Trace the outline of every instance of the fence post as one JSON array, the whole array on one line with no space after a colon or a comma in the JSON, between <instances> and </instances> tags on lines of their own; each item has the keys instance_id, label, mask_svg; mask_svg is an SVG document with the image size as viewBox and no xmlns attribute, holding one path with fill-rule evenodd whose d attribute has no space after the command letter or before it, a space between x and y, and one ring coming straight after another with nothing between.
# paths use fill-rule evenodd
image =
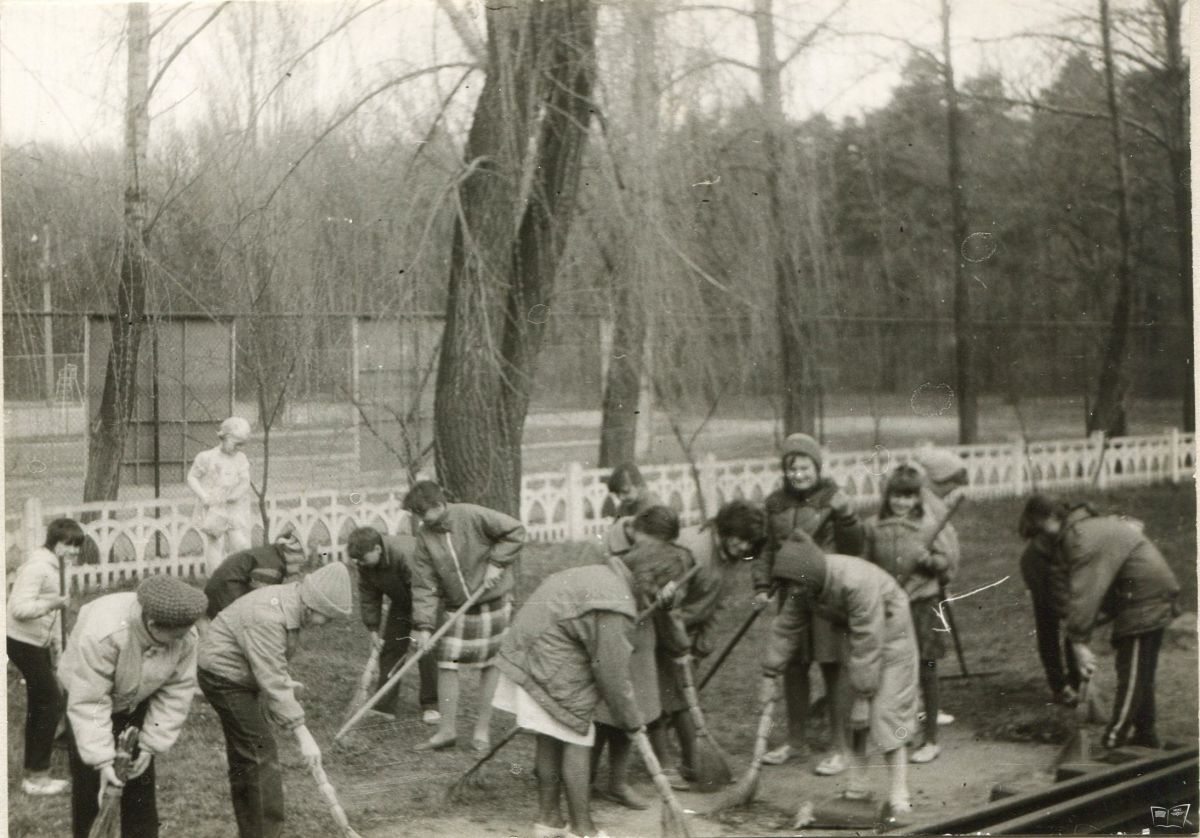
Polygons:
<instances>
[{"instance_id":1,"label":"fence post","mask_svg":"<svg viewBox=\"0 0 1200 838\"><path fill-rule=\"evenodd\" d=\"M1013 473L1013 480L1012 484L1015 497L1021 497L1025 494L1027 481L1025 477L1025 471L1027 462L1026 451L1026 445L1024 437L1019 434L1012 434L1010 438L1012 447L1011 458Z\"/></svg>"},{"instance_id":2,"label":"fence post","mask_svg":"<svg viewBox=\"0 0 1200 838\"><path fill-rule=\"evenodd\" d=\"M28 553L43 541L44 533L44 523L43 510L40 498L36 496L32 496L26 499L23 509L20 551L22 555L22 562Z\"/></svg>"},{"instance_id":3,"label":"fence post","mask_svg":"<svg viewBox=\"0 0 1200 838\"><path fill-rule=\"evenodd\" d=\"M1169 437L1169 474L1171 483L1176 484L1180 483L1180 470L1179 466L1180 458L1180 433L1178 427L1172 426L1167 430Z\"/></svg>"},{"instance_id":4,"label":"fence post","mask_svg":"<svg viewBox=\"0 0 1200 838\"><path fill-rule=\"evenodd\" d=\"M717 478L718 460L713 452L707 452L700 463L700 491L703 501L701 509L701 518L712 518L717 514L719 502Z\"/></svg>"},{"instance_id":5,"label":"fence post","mask_svg":"<svg viewBox=\"0 0 1200 838\"><path fill-rule=\"evenodd\" d=\"M1103 430L1096 430L1090 436L1090 440L1095 451L1094 460L1095 468L1095 472L1093 476L1093 484L1096 488L1103 489L1107 488L1107 481L1104 472L1105 444L1105 434Z\"/></svg>"},{"instance_id":6,"label":"fence post","mask_svg":"<svg viewBox=\"0 0 1200 838\"><path fill-rule=\"evenodd\" d=\"M582 490L583 474L582 465L578 462L572 462L567 465L565 472L567 536L569 540L580 540L583 536L584 525L583 518L583 494ZM548 509L548 515L553 513Z\"/></svg>"}]
</instances>

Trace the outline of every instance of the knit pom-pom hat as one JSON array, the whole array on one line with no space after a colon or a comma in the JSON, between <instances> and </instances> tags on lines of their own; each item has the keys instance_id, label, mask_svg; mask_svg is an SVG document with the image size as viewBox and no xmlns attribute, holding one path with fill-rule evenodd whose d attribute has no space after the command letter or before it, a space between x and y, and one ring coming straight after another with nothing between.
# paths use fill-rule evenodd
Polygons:
<instances>
[{"instance_id":1,"label":"knit pom-pom hat","mask_svg":"<svg viewBox=\"0 0 1200 838\"><path fill-rule=\"evenodd\" d=\"M802 584L816 592L821 591L824 587L828 571L823 551L808 535L800 531L795 531L781 545L776 554L772 574L791 583Z\"/></svg>"},{"instance_id":2,"label":"knit pom-pom hat","mask_svg":"<svg viewBox=\"0 0 1200 838\"><path fill-rule=\"evenodd\" d=\"M331 619L349 617L351 613L352 600L350 574L346 565L340 561L327 564L303 579L299 586L300 599L304 605Z\"/></svg>"},{"instance_id":3,"label":"knit pom-pom hat","mask_svg":"<svg viewBox=\"0 0 1200 838\"><path fill-rule=\"evenodd\" d=\"M208 602L203 592L175 577L158 574L150 576L141 581L137 589L137 600L140 604L145 618L164 628L180 628L190 626L206 613Z\"/></svg>"},{"instance_id":4,"label":"knit pom-pom hat","mask_svg":"<svg viewBox=\"0 0 1200 838\"><path fill-rule=\"evenodd\" d=\"M788 460L794 455L803 455L813 460L819 472L822 467L823 457L820 444L812 436L802 433L795 433L788 436L784 441L782 451L782 459L785 470Z\"/></svg>"}]
</instances>

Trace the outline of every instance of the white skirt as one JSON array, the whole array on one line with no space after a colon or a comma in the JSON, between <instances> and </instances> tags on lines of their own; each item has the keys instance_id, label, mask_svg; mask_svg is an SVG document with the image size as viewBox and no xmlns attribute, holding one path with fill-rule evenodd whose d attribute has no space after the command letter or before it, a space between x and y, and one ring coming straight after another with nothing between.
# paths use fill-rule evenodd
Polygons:
<instances>
[{"instance_id":1,"label":"white skirt","mask_svg":"<svg viewBox=\"0 0 1200 838\"><path fill-rule=\"evenodd\" d=\"M536 733L543 734L570 744L586 747L594 745L595 725L590 723L586 734L579 734L554 718L522 687L501 672L492 703L493 707L514 714L519 727Z\"/></svg>"}]
</instances>

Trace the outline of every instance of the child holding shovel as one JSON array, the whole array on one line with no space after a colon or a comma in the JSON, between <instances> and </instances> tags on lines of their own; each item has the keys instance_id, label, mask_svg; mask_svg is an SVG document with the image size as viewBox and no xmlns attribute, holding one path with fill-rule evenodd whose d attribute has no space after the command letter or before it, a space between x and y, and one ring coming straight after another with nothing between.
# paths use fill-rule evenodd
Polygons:
<instances>
[{"instance_id":1,"label":"child holding shovel","mask_svg":"<svg viewBox=\"0 0 1200 838\"><path fill-rule=\"evenodd\" d=\"M305 713L295 696L296 685L286 669L302 628L319 626L351 615L352 596L349 572L345 564L337 562L325 565L301 581L261 588L242 597L219 613L204 638L199 657L199 686L219 717L225 738L231 796L239 838L278 838L283 834L284 808L282 778L271 723L295 735L302 757L315 775L321 766L321 751L307 727Z\"/></svg>"},{"instance_id":2,"label":"child holding shovel","mask_svg":"<svg viewBox=\"0 0 1200 838\"><path fill-rule=\"evenodd\" d=\"M907 595L891 575L864 559L834 554L825 555L808 536L796 535L787 541L776 554L775 570L818 613L848 631L850 648L845 671L853 694L849 718L852 745L849 788L844 795L847 799L868 800L871 796L867 773L867 748L869 739L882 751L890 774L889 808L894 815L912 811L907 781L905 746L909 732L915 729L917 705L918 654ZM789 624L793 613L785 609L774 621L763 668L768 678L779 675L790 655L795 633Z\"/></svg>"},{"instance_id":3,"label":"child holding shovel","mask_svg":"<svg viewBox=\"0 0 1200 838\"><path fill-rule=\"evenodd\" d=\"M945 653L942 631L937 630L941 589L952 580L958 566L957 540L951 538L947 531L949 526L923 504L922 475L912 466L900 465L888 476L879 513L868 522L867 559L891 574L908 594L919 653L919 684L925 712L922 745L908 757L912 763L928 763L940 756L941 748L938 744L939 688L937 662Z\"/></svg>"},{"instance_id":4,"label":"child holding shovel","mask_svg":"<svg viewBox=\"0 0 1200 838\"><path fill-rule=\"evenodd\" d=\"M536 733L536 767L540 816L532 831L534 838L571 838L584 835L601 836L591 818L588 791L592 747L595 740L594 713L603 699L616 726L631 734L644 729L630 676L631 637L638 612L653 601L661 573L673 563L674 555L651 546L638 549L636 572L619 557L610 557L604 565L589 565L558 571L542 582L517 615L495 661L501 677L494 705L515 715L518 726ZM561 799L566 796L568 818L562 816Z\"/></svg>"},{"instance_id":5,"label":"child holding shovel","mask_svg":"<svg viewBox=\"0 0 1200 838\"><path fill-rule=\"evenodd\" d=\"M203 617L208 603L201 591L174 577L156 574L142 580L135 591L105 595L83 606L58 667L58 677L67 695L68 753L72 776L72 829L74 838L87 838L99 810L99 801L108 786L123 787L120 804L122 838L157 838L159 832L153 756L165 754L176 742L188 715L196 685L197 633L193 625ZM126 780L122 782L114 768L116 738L130 725L142 731Z\"/></svg>"},{"instance_id":6,"label":"child holding shovel","mask_svg":"<svg viewBox=\"0 0 1200 838\"><path fill-rule=\"evenodd\" d=\"M785 438L781 461L784 484L764 501L768 520L768 540L753 569L756 607L763 608L777 593L780 611L795 611L787 620L805 638L792 646L792 656L784 671L784 695L787 718L787 741L764 756L763 764L777 765L803 757L807 751L806 738L810 699L810 667L818 662L825 683L832 741L829 754L813 769L820 775L836 775L845 770L847 691L841 669L847 652L846 636L819 615L807 615L802 602L791 597L788 584L772 572L776 553L794 533L810 537L825 551L861 556L865 541L864 528L848 497L830 477L822 476L823 452L817 440L799 432Z\"/></svg>"},{"instance_id":7,"label":"child holding shovel","mask_svg":"<svg viewBox=\"0 0 1200 838\"><path fill-rule=\"evenodd\" d=\"M1112 621L1112 643L1116 651L1117 684L1112 717L1100 742L1107 749L1127 744L1159 748L1156 732L1155 679L1157 660L1165 629L1178 613L1179 581L1155 545L1145 535L1140 524L1116 515L1099 515L1086 505L1070 507L1035 496L1028 501L1018 525L1022 536L1028 538L1040 532L1057 540L1056 572L1059 613L1065 615L1065 630L1077 661L1084 689L1096 667L1096 656L1089 644L1092 632L1105 618Z\"/></svg>"},{"instance_id":8,"label":"child holding shovel","mask_svg":"<svg viewBox=\"0 0 1200 838\"><path fill-rule=\"evenodd\" d=\"M382 689L393 667L408 653L412 628L412 564L417 548L417 540L410 535L385 536L369 526L351 531L347 541L346 553L359 569L358 587L362 622L371 634L372 643L380 645L378 682L375 689ZM419 662L419 701L422 712L422 722L436 725L441 719L437 709L437 665L433 655L425 655ZM375 708L386 715L396 715L399 688L381 699ZM386 594L389 600L386 623L382 622L383 598Z\"/></svg>"},{"instance_id":9,"label":"child holding shovel","mask_svg":"<svg viewBox=\"0 0 1200 838\"><path fill-rule=\"evenodd\" d=\"M16 572L7 603L6 639L8 657L21 673L26 685L26 714L24 732L24 776L20 788L27 795L52 795L65 793L70 786L67 781L50 777L50 767L56 728L62 709L62 699L54 673L51 650L61 646L63 612L69 605L69 598L62 584L64 564L77 556L85 536L79 524L71 519L61 518L50 522L43 546L35 550Z\"/></svg>"},{"instance_id":10,"label":"child holding shovel","mask_svg":"<svg viewBox=\"0 0 1200 838\"><path fill-rule=\"evenodd\" d=\"M684 696L684 686L677 664L671 659L685 653L698 660L710 654L715 649L718 618L732 592L733 571L739 563L754 558L765 543L765 515L761 508L743 500L734 500L722 506L715 518L701 526L684 529L677 540L678 545L689 551L692 562L699 567L692 579L677 592L675 583L668 583L659 597L664 602L679 601L673 616L680 622L687 644L673 655L661 650L659 654L659 677L664 714L650 730L665 739L667 727L674 730L680 743L681 764L678 770L667 769L663 772L679 788L687 788L695 776L697 731Z\"/></svg>"},{"instance_id":11,"label":"child holding shovel","mask_svg":"<svg viewBox=\"0 0 1200 838\"><path fill-rule=\"evenodd\" d=\"M433 481L419 481L413 485L404 500L404 508L420 520L413 566L413 638L420 650L428 644L440 611L452 614L482 587L485 592L442 638L437 649L437 694L441 720L436 734L415 746L416 751L440 750L453 747L457 740L457 717L461 666L480 670L479 706L470 747L481 756L489 750L491 707L498 676L492 662L512 619L513 568L525 540L525 529L518 520L502 513L473 504L449 503L441 487Z\"/></svg>"}]
</instances>

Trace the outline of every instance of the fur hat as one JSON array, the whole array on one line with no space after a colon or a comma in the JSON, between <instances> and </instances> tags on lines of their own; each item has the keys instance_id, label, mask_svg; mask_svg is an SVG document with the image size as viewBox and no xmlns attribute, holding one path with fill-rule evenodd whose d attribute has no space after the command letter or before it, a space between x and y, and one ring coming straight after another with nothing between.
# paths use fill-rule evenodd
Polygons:
<instances>
[{"instance_id":1,"label":"fur hat","mask_svg":"<svg viewBox=\"0 0 1200 838\"><path fill-rule=\"evenodd\" d=\"M304 605L329 618L347 617L351 615L352 600L350 574L346 565L341 562L331 562L304 578L299 584L299 596Z\"/></svg>"},{"instance_id":2,"label":"fur hat","mask_svg":"<svg viewBox=\"0 0 1200 838\"><path fill-rule=\"evenodd\" d=\"M233 416L224 420L221 424L217 434L219 438L231 437L237 440L244 442L248 439L251 434L251 427L248 421L241 417Z\"/></svg>"},{"instance_id":3,"label":"fur hat","mask_svg":"<svg viewBox=\"0 0 1200 838\"><path fill-rule=\"evenodd\" d=\"M800 530L792 533L776 552L773 570L774 575L788 582L802 584L817 592L823 589L827 575L827 566L824 554L817 544L806 534Z\"/></svg>"},{"instance_id":4,"label":"fur hat","mask_svg":"<svg viewBox=\"0 0 1200 838\"><path fill-rule=\"evenodd\" d=\"M966 463L961 457L947 450L930 446L917 450L913 457L925 472L931 482L940 483L950 480L960 475L965 478L966 474Z\"/></svg>"},{"instance_id":5,"label":"fur hat","mask_svg":"<svg viewBox=\"0 0 1200 838\"><path fill-rule=\"evenodd\" d=\"M795 455L804 455L811 459L815 464L818 470L822 468L823 456L820 444L812 436L802 433L796 433L789 435L783 442L782 457L785 467L789 458Z\"/></svg>"},{"instance_id":6,"label":"fur hat","mask_svg":"<svg viewBox=\"0 0 1200 838\"><path fill-rule=\"evenodd\" d=\"M180 628L193 625L199 618L205 615L208 605L207 599L203 592L175 577L159 574L145 577L138 585L136 595L145 618L164 628Z\"/></svg>"}]
</instances>

